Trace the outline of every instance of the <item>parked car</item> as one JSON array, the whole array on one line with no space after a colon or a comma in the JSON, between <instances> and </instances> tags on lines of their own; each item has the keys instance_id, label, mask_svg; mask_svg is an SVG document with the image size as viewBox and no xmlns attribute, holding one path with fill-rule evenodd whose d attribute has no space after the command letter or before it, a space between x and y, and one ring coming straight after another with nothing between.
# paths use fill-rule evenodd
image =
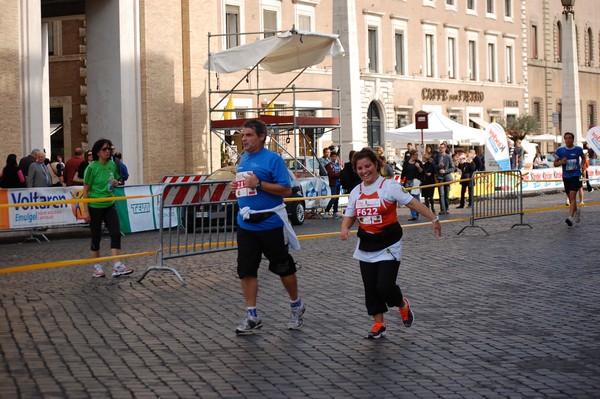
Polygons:
<instances>
[{"instance_id":1,"label":"parked car","mask_svg":"<svg viewBox=\"0 0 600 399\"><path fill-rule=\"evenodd\" d=\"M555 156L553 153L547 153L542 156L542 158L543 162L550 167L554 167L554 163L553 163L556 157Z\"/></svg>"},{"instance_id":2,"label":"parked car","mask_svg":"<svg viewBox=\"0 0 600 399\"><path fill-rule=\"evenodd\" d=\"M196 228L203 226L221 227L236 225L237 215L239 208L238 203L229 201L195 206ZM235 179L237 169L237 165L223 167L217 170L208 176L204 181L204 183L212 182L219 187L223 190L223 194L228 196L223 200L235 200L235 194L228 189L228 183ZM288 217L293 225L303 225L305 218L305 200L285 202L287 211ZM292 197L302 198L304 196L302 187L293 173L288 168L288 173L290 178L292 189ZM193 230L193 216L188 217L188 231ZM193 212L187 214L193 215ZM221 183L223 186L218 186Z\"/></svg>"},{"instance_id":3,"label":"parked car","mask_svg":"<svg viewBox=\"0 0 600 399\"><path fill-rule=\"evenodd\" d=\"M285 159L286 166L294 173L295 177L300 178L318 176L323 175L324 170L326 177L326 172L324 168L320 169L320 165L318 157L305 157L303 158L295 158Z\"/></svg>"}]
</instances>

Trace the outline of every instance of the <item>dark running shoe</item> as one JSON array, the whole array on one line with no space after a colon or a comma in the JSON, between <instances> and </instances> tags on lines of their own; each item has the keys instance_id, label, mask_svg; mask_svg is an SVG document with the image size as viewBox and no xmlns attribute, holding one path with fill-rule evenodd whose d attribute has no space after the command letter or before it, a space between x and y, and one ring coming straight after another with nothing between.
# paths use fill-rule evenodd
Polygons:
<instances>
[{"instance_id":1,"label":"dark running shoe","mask_svg":"<svg viewBox=\"0 0 600 399\"><path fill-rule=\"evenodd\" d=\"M574 219L570 216L565 220L565 221L568 226L573 226Z\"/></svg>"},{"instance_id":2,"label":"dark running shoe","mask_svg":"<svg viewBox=\"0 0 600 399\"><path fill-rule=\"evenodd\" d=\"M372 329L368 334L367 338L370 339L378 339L385 336L386 334L386 325L385 323L381 323L375 322L372 328Z\"/></svg>"},{"instance_id":3,"label":"dark running shoe","mask_svg":"<svg viewBox=\"0 0 600 399\"><path fill-rule=\"evenodd\" d=\"M414 315L410 307L410 305L408 299L404 298L404 306L403 308L399 308L399 312L401 316L403 323L405 327L410 327L412 324L414 320Z\"/></svg>"}]
</instances>

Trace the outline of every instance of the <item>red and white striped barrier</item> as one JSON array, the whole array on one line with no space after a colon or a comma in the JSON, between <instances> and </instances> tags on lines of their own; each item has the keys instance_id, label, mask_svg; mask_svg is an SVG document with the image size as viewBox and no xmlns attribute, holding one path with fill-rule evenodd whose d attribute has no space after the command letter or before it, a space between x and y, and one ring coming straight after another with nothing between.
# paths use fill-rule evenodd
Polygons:
<instances>
[{"instance_id":1,"label":"red and white striped barrier","mask_svg":"<svg viewBox=\"0 0 600 399\"><path fill-rule=\"evenodd\" d=\"M175 183L200 182L204 180L208 175L167 175L162 178L162 183Z\"/></svg>"},{"instance_id":2,"label":"red and white striped barrier","mask_svg":"<svg viewBox=\"0 0 600 399\"><path fill-rule=\"evenodd\" d=\"M162 197L163 205L167 207L182 205L191 205L198 204L202 202L215 202L232 200L236 200L235 190L231 190L228 183L219 182L193 181L182 182L166 183L163 189Z\"/></svg>"}]
</instances>

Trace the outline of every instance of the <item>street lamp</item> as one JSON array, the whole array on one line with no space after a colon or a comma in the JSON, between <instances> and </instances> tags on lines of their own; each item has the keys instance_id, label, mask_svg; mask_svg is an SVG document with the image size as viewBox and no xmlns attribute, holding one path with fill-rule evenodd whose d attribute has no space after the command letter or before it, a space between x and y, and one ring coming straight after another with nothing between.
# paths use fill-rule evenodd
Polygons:
<instances>
[{"instance_id":1,"label":"street lamp","mask_svg":"<svg viewBox=\"0 0 600 399\"><path fill-rule=\"evenodd\" d=\"M563 14L574 14L574 9L573 9L575 2L575 0L561 0L561 2L563 6Z\"/></svg>"}]
</instances>

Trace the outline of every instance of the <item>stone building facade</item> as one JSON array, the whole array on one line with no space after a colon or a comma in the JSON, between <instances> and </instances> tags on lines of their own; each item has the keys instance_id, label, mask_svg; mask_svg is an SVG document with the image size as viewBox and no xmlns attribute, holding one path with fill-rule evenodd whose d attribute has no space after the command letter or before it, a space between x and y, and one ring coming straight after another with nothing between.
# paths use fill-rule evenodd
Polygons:
<instances>
[{"instance_id":1,"label":"stone building facade","mask_svg":"<svg viewBox=\"0 0 600 399\"><path fill-rule=\"evenodd\" d=\"M553 128L553 115L561 121L562 69L558 36L562 7L559 0L215 0L207 1L87 0L25 0L7 3L3 9L0 89L2 157L12 152L22 155L37 147L65 153L67 159L75 147L89 146L100 137L109 137L123 153L134 183L151 183L171 173L205 173L219 166L221 148L209 131L209 88L227 89L240 79L243 73L208 75L203 67L209 51L216 51L264 37L264 33L295 28L339 34L347 56L330 58L306 71L296 82L297 86L339 87L342 124L341 136L323 139L341 143L343 152L365 146L385 145L385 131L411 123L417 110L436 110L461 123L480 127L499 118L511 118L528 112L541 121L540 133L560 133L560 127ZM575 8L582 123L584 129L597 123L597 99L600 92L600 12L595 0L578 0ZM242 85L249 90L267 84L279 88L289 83L291 74L263 76L259 82L251 78ZM248 95L233 97L234 108L260 108L266 99ZM316 94L301 100L305 107L333 105L337 100L331 96ZM209 33L251 33L208 39ZM290 98L279 98L275 106L290 106ZM62 124L62 130L50 135L55 124Z\"/></svg>"}]
</instances>

